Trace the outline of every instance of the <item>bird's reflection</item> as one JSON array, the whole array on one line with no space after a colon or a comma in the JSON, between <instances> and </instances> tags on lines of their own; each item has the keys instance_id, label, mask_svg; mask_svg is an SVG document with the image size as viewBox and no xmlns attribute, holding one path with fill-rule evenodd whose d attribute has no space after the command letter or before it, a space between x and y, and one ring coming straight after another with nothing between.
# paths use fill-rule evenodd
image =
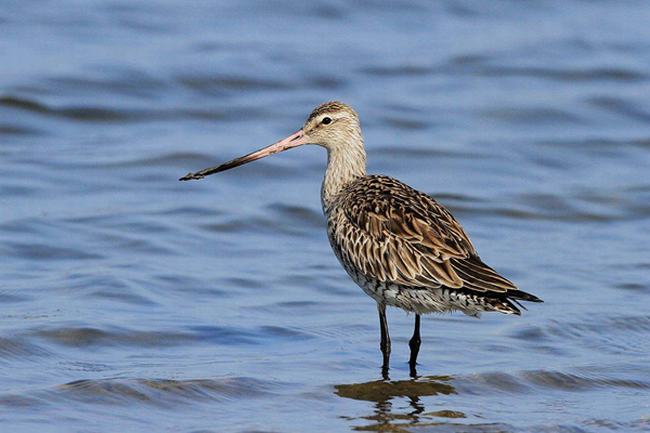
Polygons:
<instances>
[{"instance_id":1,"label":"bird's reflection","mask_svg":"<svg viewBox=\"0 0 650 433\"><path fill-rule=\"evenodd\" d=\"M455 388L451 385L452 377L448 376L429 376L419 377L411 371L412 379L392 381L388 376L388 369L382 367L382 375L383 379L364 383L335 385L335 393L340 397L366 401L374 403L374 413L360 418L371 422L371 424L355 427L354 429L360 431L372 431L401 432L406 427L422 426L435 421L439 422L443 418L465 418L464 413L450 410L427 411L422 399L424 397L455 394ZM394 400L406 399L409 407L405 409Z\"/></svg>"}]
</instances>

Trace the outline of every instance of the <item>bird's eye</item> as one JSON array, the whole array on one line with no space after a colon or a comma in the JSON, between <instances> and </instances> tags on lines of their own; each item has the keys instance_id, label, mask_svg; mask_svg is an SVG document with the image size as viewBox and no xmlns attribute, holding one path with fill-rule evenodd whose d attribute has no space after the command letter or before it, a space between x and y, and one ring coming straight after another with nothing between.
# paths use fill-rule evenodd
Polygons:
<instances>
[{"instance_id":1,"label":"bird's eye","mask_svg":"<svg viewBox=\"0 0 650 433\"><path fill-rule=\"evenodd\" d=\"M329 124L333 121L332 120L330 117L326 117L322 119L322 124L328 125Z\"/></svg>"}]
</instances>

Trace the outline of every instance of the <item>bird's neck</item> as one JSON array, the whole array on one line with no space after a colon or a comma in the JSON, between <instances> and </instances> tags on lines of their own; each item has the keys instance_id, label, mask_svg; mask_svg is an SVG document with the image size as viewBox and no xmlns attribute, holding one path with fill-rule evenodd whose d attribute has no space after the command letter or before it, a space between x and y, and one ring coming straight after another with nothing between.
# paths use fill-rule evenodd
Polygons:
<instances>
[{"instance_id":1,"label":"bird's neck","mask_svg":"<svg viewBox=\"0 0 650 433\"><path fill-rule=\"evenodd\" d=\"M350 145L340 148L328 149L328 162L325 176L322 184L321 195L323 210L327 214L337 196L344 188L357 179L366 175L366 155L362 141L358 145Z\"/></svg>"}]
</instances>

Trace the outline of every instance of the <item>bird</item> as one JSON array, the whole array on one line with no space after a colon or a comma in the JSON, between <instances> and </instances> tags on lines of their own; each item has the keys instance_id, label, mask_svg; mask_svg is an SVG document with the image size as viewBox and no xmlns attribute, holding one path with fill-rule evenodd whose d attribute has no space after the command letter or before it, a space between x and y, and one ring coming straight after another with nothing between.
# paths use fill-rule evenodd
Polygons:
<instances>
[{"instance_id":1,"label":"bird","mask_svg":"<svg viewBox=\"0 0 650 433\"><path fill-rule=\"evenodd\" d=\"M301 128L287 137L268 146L220 165L189 173L178 180L184 181L201 179L209 175L231 169L267 156L308 144L321 146L327 150L328 161L321 189L321 204L327 223L328 238L335 255L353 281L376 302L379 316L382 371L387 373L390 361L391 343L386 315L386 307L396 307L415 315L414 331L409 341L410 354L409 363L411 375L416 375L417 359L421 344L420 323L422 314L458 311L477 317L483 312L496 312L512 315L521 315L521 301L543 302L540 298L522 290L482 261L465 230L446 208L433 198L392 177L367 173L365 148L359 116L350 106L337 100L321 104L313 109Z\"/></svg>"}]
</instances>

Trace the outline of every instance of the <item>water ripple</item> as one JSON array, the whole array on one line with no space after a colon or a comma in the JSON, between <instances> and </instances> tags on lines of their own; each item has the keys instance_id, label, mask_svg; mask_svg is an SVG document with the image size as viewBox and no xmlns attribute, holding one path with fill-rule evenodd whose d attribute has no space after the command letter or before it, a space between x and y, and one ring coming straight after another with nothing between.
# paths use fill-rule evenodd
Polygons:
<instances>
[{"instance_id":1,"label":"water ripple","mask_svg":"<svg viewBox=\"0 0 650 433\"><path fill-rule=\"evenodd\" d=\"M31 99L9 96L2 96L0 99L0 106L35 113L65 118L78 121L103 122L123 122L137 120L156 116L154 111L114 109L104 107L92 106L74 106L54 107Z\"/></svg>"},{"instance_id":2,"label":"water ripple","mask_svg":"<svg viewBox=\"0 0 650 433\"><path fill-rule=\"evenodd\" d=\"M146 347L166 347L190 343L198 337L189 333L178 333L151 331L145 331L123 330L115 329L109 330L87 327L63 327L57 328L44 329L32 334L35 336L56 344L79 348L93 346L109 347L119 345Z\"/></svg>"},{"instance_id":3,"label":"water ripple","mask_svg":"<svg viewBox=\"0 0 650 433\"><path fill-rule=\"evenodd\" d=\"M570 82L592 81L637 82L647 81L650 76L646 73L638 70L624 68L610 67L589 67L578 69L568 69L536 67L498 66L481 66L474 71L479 75L495 77L507 77L512 76L527 77L533 77L547 79Z\"/></svg>"},{"instance_id":4,"label":"water ripple","mask_svg":"<svg viewBox=\"0 0 650 433\"><path fill-rule=\"evenodd\" d=\"M6 407L26 406L64 399L76 401L85 404L129 405L136 403L167 407L174 407L180 404L195 404L199 402L220 401L232 399L246 399L270 396L283 384L272 381L264 381L247 377L228 377L216 379L194 379L182 380L160 379L84 379L63 384L47 390L33 391L25 396L7 394L0 396L0 404Z\"/></svg>"}]
</instances>

